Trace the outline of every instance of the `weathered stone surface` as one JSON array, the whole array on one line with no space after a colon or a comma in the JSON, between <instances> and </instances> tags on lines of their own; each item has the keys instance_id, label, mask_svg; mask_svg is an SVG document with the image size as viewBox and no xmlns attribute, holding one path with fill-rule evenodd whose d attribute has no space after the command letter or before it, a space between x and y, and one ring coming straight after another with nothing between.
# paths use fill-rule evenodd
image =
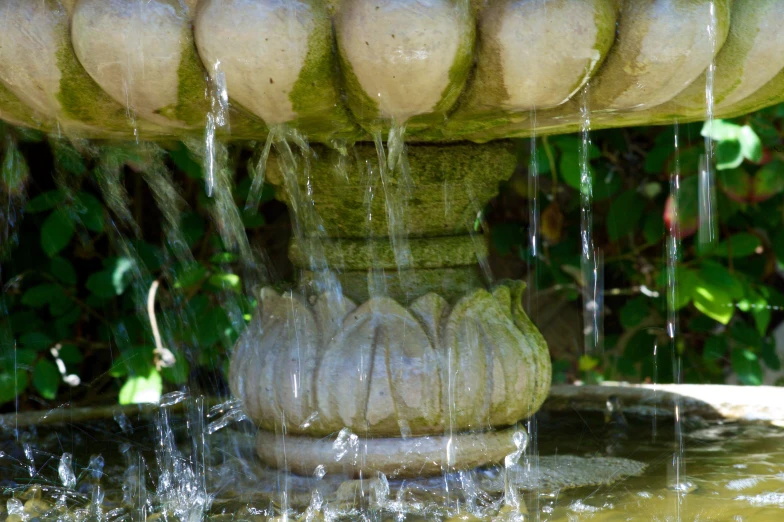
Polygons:
<instances>
[{"instance_id":1,"label":"weathered stone surface","mask_svg":"<svg viewBox=\"0 0 784 522\"><path fill-rule=\"evenodd\" d=\"M657 106L671 99L693 82L708 66L722 47L730 26L730 0L626 0L621 8L616 42L610 51L602 68L592 82L590 108L602 110L638 110Z\"/></svg>"},{"instance_id":2,"label":"weathered stone surface","mask_svg":"<svg viewBox=\"0 0 784 522\"><path fill-rule=\"evenodd\" d=\"M513 439L516 430L512 428L493 432L429 436L413 439L391 438L368 439L359 437L347 440L344 447L333 437L316 440L308 438L287 435L285 439L273 433L260 431L257 436L256 446L258 454L264 464L305 476L312 475L318 465L329 474L353 477L371 477L376 473L382 473L389 478L423 477L441 474L446 470L469 469L491 462L501 461L516 449Z\"/></svg>"},{"instance_id":3,"label":"weathered stone surface","mask_svg":"<svg viewBox=\"0 0 784 522\"><path fill-rule=\"evenodd\" d=\"M58 124L62 130L76 133L99 134L107 136L132 135L134 130L124 108L109 97L89 76L78 61L72 48L69 30L69 12L58 0L46 0L31 2L24 0L8 0L0 4L0 31L3 35L3 42L0 48L0 80L11 93L32 110L35 115L29 125L53 129ZM152 125L141 129L156 135L160 130Z\"/></svg>"},{"instance_id":4,"label":"weathered stone surface","mask_svg":"<svg viewBox=\"0 0 784 522\"><path fill-rule=\"evenodd\" d=\"M378 152L372 144L356 144L340 173L334 168L341 160L339 152L316 148L319 160L311 163L308 178L301 176L296 180L303 194L306 189L306 184L310 182L311 197L327 236L334 238L364 240L368 238L387 238L390 233L387 209L388 202L400 206L402 222L398 224L411 238L427 236L449 236L466 234L467 226L472 226L482 205L497 193L498 183L512 176L517 161L513 144L505 140L483 146L467 143L444 145L423 145L409 146L407 152L408 172L405 180L399 169L389 173L384 181L380 180ZM283 168L271 157L267 170L267 180L280 188L283 197L291 207L291 187L285 183ZM368 198L369 183L376 188L372 200ZM397 190L401 183L410 184L410 190Z\"/></svg>"},{"instance_id":5,"label":"weathered stone surface","mask_svg":"<svg viewBox=\"0 0 784 522\"><path fill-rule=\"evenodd\" d=\"M781 0L426 0L154 0L146 2L81 0L5 1L0 6L4 39L0 53L0 119L46 130L61 130L84 137L156 139L197 135L212 101L203 96L208 81L217 86L225 74L231 121L217 129L219 135L236 139L264 139L270 126L294 126L311 140L331 144L368 140L394 124L407 126L407 141L487 141L503 138L577 131L586 110L593 128L694 121L705 117L706 69L715 58L715 117L737 116L784 100L784 43L775 23L784 13ZM588 85L587 103L575 92Z\"/></svg>"},{"instance_id":6,"label":"weathered stone surface","mask_svg":"<svg viewBox=\"0 0 784 522\"><path fill-rule=\"evenodd\" d=\"M478 45L476 67L468 88L461 101L460 106L447 123L448 135L467 134L513 121L526 120L531 109L539 111L558 106L572 98L598 69L614 41L617 11L615 0L562 0L547 2L532 0L502 0L490 3L482 12L478 25Z\"/></svg>"},{"instance_id":7,"label":"weathered stone surface","mask_svg":"<svg viewBox=\"0 0 784 522\"><path fill-rule=\"evenodd\" d=\"M231 99L260 118L269 126L290 124L318 140L327 141L335 136L352 137L357 131L340 99L336 58L334 53L331 22L324 3L317 0L288 1L280 0L202 0L198 5L194 28L199 52L214 80L224 74L226 88Z\"/></svg>"},{"instance_id":8,"label":"weathered stone surface","mask_svg":"<svg viewBox=\"0 0 784 522\"><path fill-rule=\"evenodd\" d=\"M500 284L492 293L478 288L451 305L435 293L418 298L407 308L387 297L375 297L358 306L346 298L326 293L309 300L292 293L280 295L269 289L262 290L258 314L237 344L231 367L232 393L243 398L246 410L256 423L270 432L285 426L287 433L319 437L347 428L368 437L388 437L430 435L511 425L535 412L546 398L550 382L550 360L544 340L522 310L520 301L523 283Z\"/></svg>"},{"instance_id":9,"label":"weathered stone surface","mask_svg":"<svg viewBox=\"0 0 784 522\"><path fill-rule=\"evenodd\" d=\"M470 69L475 35L475 27L467 2L448 0L346 0L341 3L335 22L338 44L350 105L355 116L372 131L377 120L392 120L400 124L408 122L411 118L429 115L443 119L460 94Z\"/></svg>"},{"instance_id":10,"label":"weathered stone surface","mask_svg":"<svg viewBox=\"0 0 784 522\"><path fill-rule=\"evenodd\" d=\"M102 89L121 105L130 107L138 116L167 128L194 127L203 128L209 106L205 93L207 86L202 66L195 51L188 8L178 0L155 0L138 3L121 0L79 0L72 10L71 34L74 50L81 64Z\"/></svg>"}]
</instances>

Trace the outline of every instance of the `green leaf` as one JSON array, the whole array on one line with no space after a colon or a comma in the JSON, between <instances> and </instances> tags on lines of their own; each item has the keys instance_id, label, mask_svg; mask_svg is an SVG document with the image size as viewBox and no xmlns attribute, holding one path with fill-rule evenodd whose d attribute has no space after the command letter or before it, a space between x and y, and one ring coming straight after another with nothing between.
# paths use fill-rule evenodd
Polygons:
<instances>
[{"instance_id":1,"label":"green leaf","mask_svg":"<svg viewBox=\"0 0 784 522\"><path fill-rule=\"evenodd\" d=\"M778 160L774 160L761 168L756 172L753 178L753 201L758 202L765 201L783 192L784 192L784 162Z\"/></svg>"},{"instance_id":2,"label":"green leaf","mask_svg":"<svg viewBox=\"0 0 784 522\"><path fill-rule=\"evenodd\" d=\"M201 282L206 276L208 272L207 268L200 264L194 263L177 272L175 277L174 288L179 289L188 289Z\"/></svg>"},{"instance_id":3,"label":"green leaf","mask_svg":"<svg viewBox=\"0 0 784 522\"><path fill-rule=\"evenodd\" d=\"M780 265L784 265L784 228L781 228L777 231L776 231L772 241L772 249L775 255L777 260Z\"/></svg>"},{"instance_id":4,"label":"green leaf","mask_svg":"<svg viewBox=\"0 0 784 522\"><path fill-rule=\"evenodd\" d=\"M664 144L653 147L645 157L644 164L644 172L650 174L657 174L665 172L665 168L669 159L673 152L673 141L669 141Z\"/></svg>"},{"instance_id":5,"label":"green leaf","mask_svg":"<svg viewBox=\"0 0 784 522\"><path fill-rule=\"evenodd\" d=\"M560 175L565 183L578 191L582 191L581 182L582 171L580 166L581 159L578 150L567 150L562 152L559 164ZM593 179L593 169L591 165L588 165L590 179Z\"/></svg>"},{"instance_id":6,"label":"green leaf","mask_svg":"<svg viewBox=\"0 0 784 522\"><path fill-rule=\"evenodd\" d=\"M60 358L67 364L78 364L83 361L83 357L76 345L68 343L62 344L59 353Z\"/></svg>"},{"instance_id":7,"label":"green leaf","mask_svg":"<svg viewBox=\"0 0 784 522\"><path fill-rule=\"evenodd\" d=\"M646 200L634 190L627 190L614 199L609 209L607 216L607 230L611 241L615 242L624 237L635 232L638 222L643 216Z\"/></svg>"},{"instance_id":8,"label":"green leaf","mask_svg":"<svg viewBox=\"0 0 784 522\"><path fill-rule=\"evenodd\" d=\"M56 366L48 360L42 359L35 365L32 378L34 387L43 398L49 400L55 399L60 382L60 374Z\"/></svg>"},{"instance_id":9,"label":"green leaf","mask_svg":"<svg viewBox=\"0 0 784 522\"><path fill-rule=\"evenodd\" d=\"M241 291L241 281L239 275L228 273L218 273L212 275L208 280L209 284L222 289L226 289L234 291Z\"/></svg>"},{"instance_id":10,"label":"green leaf","mask_svg":"<svg viewBox=\"0 0 784 522\"><path fill-rule=\"evenodd\" d=\"M738 137L744 157L752 162L757 163L762 159L762 144L760 138L753 129L749 125L745 125L741 129Z\"/></svg>"},{"instance_id":11,"label":"green leaf","mask_svg":"<svg viewBox=\"0 0 784 522\"><path fill-rule=\"evenodd\" d=\"M750 313L754 320L757 331L761 337L765 335L769 326L772 316L771 307L766 297L753 288L749 288L746 293L746 296L738 302L738 306L742 311Z\"/></svg>"},{"instance_id":12,"label":"green leaf","mask_svg":"<svg viewBox=\"0 0 784 522\"><path fill-rule=\"evenodd\" d=\"M74 225L71 219L65 211L61 209L57 209L49 215L42 225L40 238L42 250L51 258L62 250L69 244L74 233Z\"/></svg>"},{"instance_id":13,"label":"green leaf","mask_svg":"<svg viewBox=\"0 0 784 522\"><path fill-rule=\"evenodd\" d=\"M715 141L721 142L726 141L735 141L739 140L741 133L741 126L721 119L716 119L712 121L706 121L702 127L701 134L704 137L708 137Z\"/></svg>"},{"instance_id":14,"label":"green leaf","mask_svg":"<svg viewBox=\"0 0 784 522\"><path fill-rule=\"evenodd\" d=\"M120 405L151 403L159 403L163 388L161 376L154 367L150 367L146 374L133 375L129 377L121 389L119 395L119 401Z\"/></svg>"},{"instance_id":15,"label":"green leaf","mask_svg":"<svg viewBox=\"0 0 784 522\"><path fill-rule=\"evenodd\" d=\"M45 192L37 196L28 202L25 208L25 213L37 213L53 209L64 201L64 194L59 190L53 190L51 191Z\"/></svg>"},{"instance_id":16,"label":"green leaf","mask_svg":"<svg viewBox=\"0 0 784 522\"><path fill-rule=\"evenodd\" d=\"M753 179L748 173L741 169L730 169L717 172L717 180L722 191L730 198L735 201L742 202L747 202L751 200L753 189Z\"/></svg>"},{"instance_id":17,"label":"green leaf","mask_svg":"<svg viewBox=\"0 0 784 522\"><path fill-rule=\"evenodd\" d=\"M112 281L112 273L108 271L100 271L90 275L85 283L85 287L91 292L97 296L106 299L114 297L116 295Z\"/></svg>"},{"instance_id":18,"label":"green leaf","mask_svg":"<svg viewBox=\"0 0 784 522\"><path fill-rule=\"evenodd\" d=\"M646 214L643 227L643 233L646 243L653 243L661 240L665 232L665 227L661 212L651 212Z\"/></svg>"},{"instance_id":19,"label":"green leaf","mask_svg":"<svg viewBox=\"0 0 784 522\"><path fill-rule=\"evenodd\" d=\"M766 366L772 370L777 371L781 370L781 362L777 352L775 340L771 338L766 338L764 341L761 352L761 357Z\"/></svg>"},{"instance_id":20,"label":"green leaf","mask_svg":"<svg viewBox=\"0 0 784 522\"><path fill-rule=\"evenodd\" d=\"M738 300L744 297L745 291L742 281L738 278L737 273L732 273L720 263L710 260L703 261L699 271L699 276L703 281L707 281L719 283L732 300Z\"/></svg>"},{"instance_id":21,"label":"green leaf","mask_svg":"<svg viewBox=\"0 0 784 522\"><path fill-rule=\"evenodd\" d=\"M50 267L51 273L62 283L69 286L77 285L77 274L71 262L64 258L59 256L51 258Z\"/></svg>"},{"instance_id":22,"label":"green leaf","mask_svg":"<svg viewBox=\"0 0 784 522\"><path fill-rule=\"evenodd\" d=\"M62 294L63 292L61 287L56 284L48 283L44 284L38 285L27 290L23 295L21 300L24 305L34 308L40 308L49 304L55 296L57 294Z\"/></svg>"},{"instance_id":23,"label":"green leaf","mask_svg":"<svg viewBox=\"0 0 784 522\"><path fill-rule=\"evenodd\" d=\"M668 287L667 272L661 271L659 279L659 285L666 297L669 306L673 307L674 310L679 310L688 304L692 299L695 289L700 282L700 278L697 272L684 267L678 266L675 272L675 294L673 297Z\"/></svg>"},{"instance_id":24,"label":"green leaf","mask_svg":"<svg viewBox=\"0 0 784 522\"><path fill-rule=\"evenodd\" d=\"M761 366L759 361L757 355L747 349L737 348L732 350L731 360L732 368L737 375L738 379L742 384L751 385L761 385L763 376Z\"/></svg>"},{"instance_id":25,"label":"green leaf","mask_svg":"<svg viewBox=\"0 0 784 522\"><path fill-rule=\"evenodd\" d=\"M732 317L734 312L734 306L730 296L721 285L721 282L710 282L700 279L693 291L693 301L696 308L701 312L715 320L723 324L728 324Z\"/></svg>"},{"instance_id":26,"label":"green leaf","mask_svg":"<svg viewBox=\"0 0 784 522\"><path fill-rule=\"evenodd\" d=\"M742 321L738 321L733 324L730 330L731 337L736 344L756 352L762 348L762 338L755 328Z\"/></svg>"},{"instance_id":27,"label":"green leaf","mask_svg":"<svg viewBox=\"0 0 784 522\"><path fill-rule=\"evenodd\" d=\"M617 193L622 187L622 180L620 175L614 170L610 170L604 173L598 171L592 172L593 184L593 200L596 202L602 201L608 199Z\"/></svg>"},{"instance_id":28,"label":"green leaf","mask_svg":"<svg viewBox=\"0 0 784 522\"><path fill-rule=\"evenodd\" d=\"M203 217L197 213L193 212L189 212L182 217L181 224L182 232L185 239L189 246L193 247L197 242L203 238L206 228L206 223Z\"/></svg>"},{"instance_id":29,"label":"green leaf","mask_svg":"<svg viewBox=\"0 0 784 522\"><path fill-rule=\"evenodd\" d=\"M189 178L198 180L202 178L202 168L200 162L195 161L187 148L183 143L178 142L175 148L169 152L171 158L176 167L185 173Z\"/></svg>"},{"instance_id":30,"label":"green leaf","mask_svg":"<svg viewBox=\"0 0 784 522\"><path fill-rule=\"evenodd\" d=\"M103 231L104 227L104 209L102 204L94 195L84 192L79 192L76 197L76 204L75 209L85 227L94 232L99 233Z\"/></svg>"},{"instance_id":31,"label":"green leaf","mask_svg":"<svg viewBox=\"0 0 784 522\"><path fill-rule=\"evenodd\" d=\"M14 400L17 396L25 391L29 384L27 372L18 368L16 371L0 371L0 405Z\"/></svg>"},{"instance_id":32,"label":"green leaf","mask_svg":"<svg viewBox=\"0 0 784 522\"><path fill-rule=\"evenodd\" d=\"M761 240L755 235L747 233L739 233L729 237L714 248L711 252L711 254L722 257L729 257L738 258L750 256L761 246Z\"/></svg>"},{"instance_id":33,"label":"green leaf","mask_svg":"<svg viewBox=\"0 0 784 522\"><path fill-rule=\"evenodd\" d=\"M619 312L621 325L627 330L633 328L639 324L648 316L650 311L649 306L649 298L643 296L639 296L632 299L627 300Z\"/></svg>"},{"instance_id":34,"label":"green leaf","mask_svg":"<svg viewBox=\"0 0 784 522\"><path fill-rule=\"evenodd\" d=\"M222 252L212 256L209 263L216 264L230 264L238 261L238 257L236 254L229 252Z\"/></svg>"},{"instance_id":35,"label":"green leaf","mask_svg":"<svg viewBox=\"0 0 784 522\"><path fill-rule=\"evenodd\" d=\"M53 340L45 334L40 332L29 332L19 336L19 344L24 347L31 350L38 351L46 350L47 349L54 344Z\"/></svg>"},{"instance_id":36,"label":"green leaf","mask_svg":"<svg viewBox=\"0 0 784 522\"><path fill-rule=\"evenodd\" d=\"M259 212L247 211L243 211L242 216L243 226L248 229L254 229L259 228L265 225L266 221L263 214Z\"/></svg>"},{"instance_id":37,"label":"green leaf","mask_svg":"<svg viewBox=\"0 0 784 522\"><path fill-rule=\"evenodd\" d=\"M708 361L715 362L724 359L727 355L729 345L726 336L711 336L706 339L703 348L703 352L702 356L704 361Z\"/></svg>"},{"instance_id":38,"label":"green leaf","mask_svg":"<svg viewBox=\"0 0 784 522\"><path fill-rule=\"evenodd\" d=\"M716 162L716 167L718 171L738 168L742 163L744 158L743 156L741 144L737 141L720 141L715 148Z\"/></svg>"}]
</instances>

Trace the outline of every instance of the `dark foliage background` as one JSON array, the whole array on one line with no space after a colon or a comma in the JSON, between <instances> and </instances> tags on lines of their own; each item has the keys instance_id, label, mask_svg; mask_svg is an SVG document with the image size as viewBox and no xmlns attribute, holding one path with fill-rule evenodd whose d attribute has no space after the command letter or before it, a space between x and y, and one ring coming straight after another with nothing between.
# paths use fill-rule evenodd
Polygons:
<instances>
[{"instance_id":1,"label":"dark foliage background","mask_svg":"<svg viewBox=\"0 0 784 522\"><path fill-rule=\"evenodd\" d=\"M476 222L491 239L494 276L526 279L537 291L529 294L530 313L548 337L553 356L555 382L613 380L708 383L783 384L773 330L781 322L784 303L781 264L784 260L784 105L732 121L716 121L710 130L701 124L679 125L677 152L673 126L591 132L590 167L593 178L593 235L603 254L602 271L605 291L601 350L583 350L579 245L580 215L580 138L574 135L518 140L519 168ZM163 392L187 386L203 393L226 394L227 355L255 307L254 290L262 280L282 283L294 277L285 255L291 228L285 206L274 199L274 188L265 185L258 211L242 210L241 217L256 257L251 263L226 249L215 221L215 199L207 198L201 165L183 143L119 145L68 141L6 126L0 128L3 160L0 199L0 411L49 408L65 403L76 405L153 400ZM716 241L706 246L696 240L699 158L705 154L704 132L712 139L716 155ZM677 293L670 298L681 326L675 348L667 340L666 230L678 229L682 238L677 273ZM235 168L233 198L243 210L251 185L252 143L230 146L230 164ZM146 309L147 293L155 280L161 283L155 303L162 344L177 362L166 368L168 352L157 351ZM535 259L528 248L531 209L538 209L541 247ZM679 200L671 194L671 173L680 171Z\"/></svg>"}]
</instances>

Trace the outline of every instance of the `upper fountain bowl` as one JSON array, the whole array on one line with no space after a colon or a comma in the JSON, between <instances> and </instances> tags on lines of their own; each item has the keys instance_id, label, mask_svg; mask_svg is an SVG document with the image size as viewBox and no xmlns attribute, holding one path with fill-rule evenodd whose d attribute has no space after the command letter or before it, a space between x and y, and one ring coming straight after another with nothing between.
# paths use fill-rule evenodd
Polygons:
<instances>
[{"instance_id":1,"label":"upper fountain bowl","mask_svg":"<svg viewBox=\"0 0 784 522\"><path fill-rule=\"evenodd\" d=\"M148 0L142 3L129 0L4 0L0 5L0 25L4 36L0 52L0 118L16 124L91 138L163 138L200 134L207 125L234 139L263 139L271 126L288 125L319 142L366 140L392 124L406 125L408 140L438 142L465 140L481 142L493 139L575 131L588 116L593 128L699 120L712 111L716 117L737 116L784 100L784 36L777 23L784 15L784 0Z\"/></svg>"}]
</instances>

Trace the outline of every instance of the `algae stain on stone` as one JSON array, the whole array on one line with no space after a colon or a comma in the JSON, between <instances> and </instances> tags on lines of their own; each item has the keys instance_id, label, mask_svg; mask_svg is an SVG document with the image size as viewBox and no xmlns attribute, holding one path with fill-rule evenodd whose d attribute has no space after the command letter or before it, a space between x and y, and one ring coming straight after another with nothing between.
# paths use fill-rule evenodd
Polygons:
<instances>
[{"instance_id":1,"label":"algae stain on stone","mask_svg":"<svg viewBox=\"0 0 784 522\"><path fill-rule=\"evenodd\" d=\"M79 63L66 33L57 51L57 65L61 72L60 89L56 96L61 106L62 112L65 116L72 118L78 122L108 130L130 130L130 124L125 109L104 92L82 67Z\"/></svg>"},{"instance_id":2,"label":"algae stain on stone","mask_svg":"<svg viewBox=\"0 0 784 522\"><path fill-rule=\"evenodd\" d=\"M308 41L308 48L303 66L288 96L298 117L291 125L316 139L327 141L332 138L357 138L360 132L343 103L337 78L338 70L335 55L335 41L331 21L324 5L319 2L311 3L315 17L315 27Z\"/></svg>"},{"instance_id":3,"label":"algae stain on stone","mask_svg":"<svg viewBox=\"0 0 784 522\"><path fill-rule=\"evenodd\" d=\"M209 102L206 95L207 85L207 74L196 51L193 40L189 35L183 35L183 45L177 73L178 80L177 97L177 103L173 106L168 106L158 110L157 113L171 120L178 120L191 127L202 126L206 123L206 115L209 110Z\"/></svg>"},{"instance_id":4,"label":"algae stain on stone","mask_svg":"<svg viewBox=\"0 0 784 522\"><path fill-rule=\"evenodd\" d=\"M11 91L7 88L4 84L0 83L0 118L15 124L39 128L44 126L48 127L51 122L47 122L33 110L27 106Z\"/></svg>"}]
</instances>

